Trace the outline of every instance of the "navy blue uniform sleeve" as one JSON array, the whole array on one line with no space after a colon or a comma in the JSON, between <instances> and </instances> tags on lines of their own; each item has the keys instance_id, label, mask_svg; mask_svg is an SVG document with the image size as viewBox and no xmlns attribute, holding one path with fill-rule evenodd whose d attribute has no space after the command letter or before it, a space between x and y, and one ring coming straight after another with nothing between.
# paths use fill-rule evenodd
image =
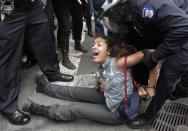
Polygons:
<instances>
[{"instance_id":1,"label":"navy blue uniform sleeve","mask_svg":"<svg viewBox=\"0 0 188 131\"><path fill-rule=\"evenodd\" d=\"M188 42L188 15L181 9L171 0L161 0L163 1L158 1L162 3L161 5L160 3L158 8L157 6L157 19L156 17L157 22L159 22L161 30L166 32L166 35L164 41L159 46L153 54L153 58L157 60L159 60L167 56L171 55L180 50L183 44L187 44Z\"/></svg>"}]
</instances>

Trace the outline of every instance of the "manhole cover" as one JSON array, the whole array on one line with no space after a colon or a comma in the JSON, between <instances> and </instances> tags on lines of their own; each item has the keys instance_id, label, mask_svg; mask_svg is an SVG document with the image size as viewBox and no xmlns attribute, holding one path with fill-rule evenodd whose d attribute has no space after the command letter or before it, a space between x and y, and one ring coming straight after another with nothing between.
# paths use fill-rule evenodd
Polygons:
<instances>
[{"instance_id":1,"label":"manhole cover","mask_svg":"<svg viewBox=\"0 0 188 131\"><path fill-rule=\"evenodd\" d=\"M167 102L162 108L159 112L156 120L153 122L152 127L157 131L174 131L176 130L178 125L183 125L188 126L188 106L186 105L185 105L178 103L171 102Z\"/></svg>"}]
</instances>

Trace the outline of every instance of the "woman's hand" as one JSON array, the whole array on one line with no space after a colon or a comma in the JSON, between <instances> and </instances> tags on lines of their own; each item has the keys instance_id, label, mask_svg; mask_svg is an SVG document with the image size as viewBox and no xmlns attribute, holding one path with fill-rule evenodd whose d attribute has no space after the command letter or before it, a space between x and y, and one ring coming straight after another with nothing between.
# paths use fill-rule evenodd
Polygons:
<instances>
[{"instance_id":1,"label":"woman's hand","mask_svg":"<svg viewBox=\"0 0 188 131\"><path fill-rule=\"evenodd\" d=\"M145 100L149 100L148 99L153 97L155 94L155 88L153 87L148 87L145 89L146 88L142 85L136 88L138 88L138 95Z\"/></svg>"},{"instance_id":2,"label":"woman's hand","mask_svg":"<svg viewBox=\"0 0 188 131\"><path fill-rule=\"evenodd\" d=\"M141 83L135 82L135 85L138 90L136 91L138 91L138 95L142 98L146 100L148 100L148 99L153 97L155 94L155 87L147 87L147 88L143 85L139 84Z\"/></svg>"},{"instance_id":3,"label":"woman's hand","mask_svg":"<svg viewBox=\"0 0 188 131\"><path fill-rule=\"evenodd\" d=\"M149 98L150 98L154 96L155 94L155 87L147 87L146 90L148 99Z\"/></svg>"},{"instance_id":4,"label":"woman's hand","mask_svg":"<svg viewBox=\"0 0 188 131\"><path fill-rule=\"evenodd\" d=\"M145 89L144 90L144 86L139 86L138 89L138 95L142 98L143 98L147 97L147 93Z\"/></svg>"}]
</instances>

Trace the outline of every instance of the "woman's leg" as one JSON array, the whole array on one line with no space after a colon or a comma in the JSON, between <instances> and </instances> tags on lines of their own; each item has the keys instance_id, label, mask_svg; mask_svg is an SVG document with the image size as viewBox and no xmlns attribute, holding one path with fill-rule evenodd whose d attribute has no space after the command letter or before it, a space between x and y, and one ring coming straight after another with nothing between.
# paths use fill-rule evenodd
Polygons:
<instances>
[{"instance_id":1,"label":"woman's leg","mask_svg":"<svg viewBox=\"0 0 188 131\"><path fill-rule=\"evenodd\" d=\"M124 120L120 119L120 116L118 112L117 111L113 112L109 111L106 107L105 104L101 104L83 103L77 102L73 103L70 105L57 105L49 106L39 105L31 101L25 104L24 105L22 110L26 112L30 112L30 113L35 115L39 115L50 118L55 120L68 121L72 121L80 118L85 119L91 120L107 124L115 125L120 124L125 122Z\"/></svg>"},{"instance_id":2,"label":"woman's leg","mask_svg":"<svg viewBox=\"0 0 188 131\"><path fill-rule=\"evenodd\" d=\"M43 76L38 76L40 77L36 78L37 88L36 87L37 92L40 92L52 97L54 97L60 99L74 101L78 101L94 103L102 104L105 103L105 99L103 94L98 92L95 88L79 87L74 87L58 85L53 84L49 83L45 77Z\"/></svg>"},{"instance_id":3,"label":"woman's leg","mask_svg":"<svg viewBox=\"0 0 188 131\"><path fill-rule=\"evenodd\" d=\"M44 94L60 99L74 101L90 102L93 103L101 103L99 104L105 103L105 99L103 94L98 92L95 88L80 87L76 87L64 86L52 84L48 84L45 89L45 90Z\"/></svg>"},{"instance_id":4,"label":"woman's leg","mask_svg":"<svg viewBox=\"0 0 188 131\"><path fill-rule=\"evenodd\" d=\"M118 112L112 112L108 110L105 104L100 104L84 103L76 102L70 105L55 105L50 107L49 110L49 117L52 119L66 121L72 121L78 119L78 118L87 119L103 123L108 124L114 125L116 124L120 124L124 122L124 121L119 118L120 117Z\"/></svg>"}]
</instances>

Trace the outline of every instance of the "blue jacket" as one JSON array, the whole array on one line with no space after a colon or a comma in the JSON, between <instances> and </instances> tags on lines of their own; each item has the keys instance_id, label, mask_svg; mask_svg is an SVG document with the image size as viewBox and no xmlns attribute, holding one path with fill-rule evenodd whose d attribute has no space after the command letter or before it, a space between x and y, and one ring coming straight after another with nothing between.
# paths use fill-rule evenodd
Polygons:
<instances>
[{"instance_id":1,"label":"blue jacket","mask_svg":"<svg viewBox=\"0 0 188 131\"><path fill-rule=\"evenodd\" d=\"M124 100L125 96L125 84L124 69L121 69L117 68L116 63L116 62L115 58L110 58L101 66L105 69L102 72L101 82L104 81L105 81L105 87L104 94L106 102L107 108L113 112L118 108L123 100ZM126 75L127 75L127 94L128 96L132 94L133 92L133 83L131 75L131 69L127 69Z\"/></svg>"}]
</instances>

